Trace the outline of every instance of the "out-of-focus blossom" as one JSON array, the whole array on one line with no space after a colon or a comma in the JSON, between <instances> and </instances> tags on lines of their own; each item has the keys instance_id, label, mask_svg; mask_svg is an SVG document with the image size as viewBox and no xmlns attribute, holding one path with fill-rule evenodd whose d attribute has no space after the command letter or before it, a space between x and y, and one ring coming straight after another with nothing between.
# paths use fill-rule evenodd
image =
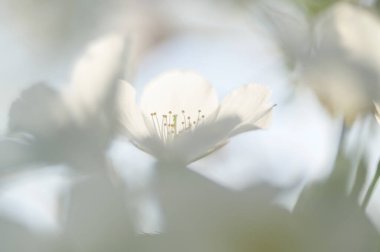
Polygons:
<instances>
[{"instance_id":1,"label":"out-of-focus blossom","mask_svg":"<svg viewBox=\"0 0 380 252\"><path fill-rule=\"evenodd\" d=\"M1 133L5 132L7 121L6 114L12 102L20 92L35 83L44 82L51 86L62 87L62 79L68 79L73 64L86 48L88 44L100 37L113 32L125 33L128 46L128 79L133 77L141 59L149 49L166 37L172 31L165 28L167 24L158 11L153 8L150 0L111 0L106 2L95 0L70 0L66 1L24 0L18 1L0 0L0 47L5 48L0 63L0 129Z\"/></svg>"},{"instance_id":2,"label":"out-of-focus blossom","mask_svg":"<svg viewBox=\"0 0 380 252\"><path fill-rule=\"evenodd\" d=\"M378 17L368 9L359 5L345 2L341 2L334 5L320 16L316 21L314 39L314 45L318 51L327 52L349 59L355 60L364 65L368 64L378 70L380 69L380 61L379 57L380 53L380 46L378 42L380 41L380 21Z\"/></svg>"},{"instance_id":3,"label":"out-of-focus blossom","mask_svg":"<svg viewBox=\"0 0 380 252\"><path fill-rule=\"evenodd\" d=\"M275 31L287 54L295 60L296 78L299 82L312 88L328 111L335 116L344 116L346 123L351 124L358 116L371 112L373 108L372 101L380 99L380 88L378 84L380 77L380 63L379 59L380 49L380 20L366 8L358 5L345 2L340 2L333 5L315 18L309 17L304 13L302 19L302 11L297 11L282 13L275 8L266 10L269 14L274 13L286 20L291 20L284 31L275 26ZM304 38L303 46L299 46L299 41L283 34L295 34L294 31L300 31L299 37ZM276 15L271 14L271 20L276 20Z\"/></svg>"},{"instance_id":4,"label":"out-of-focus blossom","mask_svg":"<svg viewBox=\"0 0 380 252\"><path fill-rule=\"evenodd\" d=\"M311 86L316 92L320 99L327 109L335 115L344 115L347 122L352 123L359 114L369 113L373 107L372 101L380 99L380 87L378 83L380 78L380 20L369 11L357 5L346 3L338 3L321 15L316 24L315 29L314 54L307 58L301 68L302 81Z\"/></svg>"},{"instance_id":5,"label":"out-of-focus blossom","mask_svg":"<svg viewBox=\"0 0 380 252\"><path fill-rule=\"evenodd\" d=\"M378 77L376 73L370 69L360 64L332 56L320 55L315 58L309 60L302 65L301 75L299 81L307 85L314 90L321 102L332 115L338 117L343 115L347 124L352 124L358 116L367 114L372 111L373 105L372 100L377 99L380 93L380 88L376 86Z\"/></svg>"},{"instance_id":6,"label":"out-of-focus blossom","mask_svg":"<svg viewBox=\"0 0 380 252\"><path fill-rule=\"evenodd\" d=\"M159 160L170 162L189 163L209 154L224 145L230 137L248 131L267 127L271 118L271 112L273 105L270 104L270 91L265 87L253 84L244 86L229 94L219 106L217 96L212 86L200 76L192 72L180 71L174 71L163 74L151 81L145 88L141 98L141 109L137 106L134 88L128 83L123 84L119 105L122 112L122 122L128 137L137 147L154 156Z\"/></svg>"},{"instance_id":7,"label":"out-of-focus blossom","mask_svg":"<svg viewBox=\"0 0 380 252\"><path fill-rule=\"evenodd\" d=\"M102 153L106 148L111 136L116 129L117 123L115 112L114 99L117 89L119 79L123 77L125 49L124 36L115 34L106 36L90 45L86 52L75 65L70 84L61 92L43 84L37 84L24 91L19 98L12 104L9 114L8 137L2 141L1 148L10 156L1 156L0 164L1 168L12 168L12 166L28 162L69 163L74 166L88 163L89 166L98 166L104 161Z\"/></svg>"},{"instance_id":8,"label":"out-of-focus blossom","mask_svg":"<svg viewBox=\"0 0 380 252\"><path fill-rule=\"evenodd\" d=\"M109 142L118 125L116 111L114 102L119 80L123 75L125 64L125 40L122 34L109 34L90 44L85 52L76 63L69 83L61 90L57 90L47 85L41 83L33 86L22 92L19 98L12 104L9 114L8 132L0 140L0 164L1 176L14 174L12 184L20 180L21 175L14 173L29 169L47 169L61 178L76 180L78 173L87 172L101 172L105 177L110 178L109 167L105 154ZM30 215L25 217L15 214L7 215L21 222L30 223L35 229L41 229L46 220L52 222L58 229L63 222L61 218L66 209L67 197L65 190L72 184L66 183L58 189L51 184L45 185L36 183L30 187L36 191L40 190L56 200L51 201L44 198L31 198L20 193L12 196L5 200L3 195L12 195L12 187L3 187L1 203L16 202L15 206L29 208ZM29 207L46 203L45 216L36 214L36 208ZM57 173L54 164L65 164L64 173ZM31 216L37 219L42 218L41 222L31 222L27 220ZM31 175L26 180L36 180ZM63 208L56 211L55 205ZM21 185L16 183L15 187L24 187ZM73 177L71 171L76 172ZM63 201L58 201L60 196Z\"/></svg>"}]
</instances>

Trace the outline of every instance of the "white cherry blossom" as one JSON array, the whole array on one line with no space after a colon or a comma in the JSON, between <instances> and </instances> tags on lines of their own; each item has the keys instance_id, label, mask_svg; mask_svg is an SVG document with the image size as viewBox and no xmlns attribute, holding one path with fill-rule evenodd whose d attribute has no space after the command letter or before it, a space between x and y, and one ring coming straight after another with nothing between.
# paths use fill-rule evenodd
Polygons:
<instances>
[{"instance_id":1,"label":"white cherry blossom","mask_svg":"<svg viewBox=\"0 0 380 252\"><path fill-rule=\"evenodd\" d=\"M119 104L121 111L121 122L129 139L135 146L157 158L159 161L173 163L188 164L209 154L226 144L229 138L241 133L252 130L261 129L267 127L271 119L271 111L273 107L270 101L271 92L264 86L253 84L244 85L231 93L219 104L217 95L213 87L201 76L193 72L173 70L159 76L146 85L140 99L140 106L137 105L135 88L130 84L124 81L121 90L121 94L119 98Z\"/></svg>"}]
</instances>

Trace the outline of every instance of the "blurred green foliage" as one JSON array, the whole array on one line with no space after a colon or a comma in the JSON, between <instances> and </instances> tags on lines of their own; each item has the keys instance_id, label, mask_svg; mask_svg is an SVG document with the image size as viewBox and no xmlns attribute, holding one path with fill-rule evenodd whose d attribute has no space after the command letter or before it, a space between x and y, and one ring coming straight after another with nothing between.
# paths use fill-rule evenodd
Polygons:
<instances>
[{"instance_id":1,"label":"blurred green foliage","mask_svg":"<svg viewBox=\"0 0 380 252\"><path fill-rule=\"evenodd\" d=\"M340 0L292 0L294 1L298 4L302 6L310 15L316 15L323 11L332 5L338 2L343 2ZM355 2L352 0L345 0L345 2Z\"/></svg>"}]
</instances>

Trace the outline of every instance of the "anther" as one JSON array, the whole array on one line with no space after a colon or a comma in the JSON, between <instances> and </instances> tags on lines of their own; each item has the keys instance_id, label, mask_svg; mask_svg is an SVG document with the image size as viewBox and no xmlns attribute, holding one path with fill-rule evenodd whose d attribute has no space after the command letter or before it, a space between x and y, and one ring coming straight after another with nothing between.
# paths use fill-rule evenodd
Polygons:
<instances>
[{"instance_id":1,"label":"anther","mask_svg":"<svg viewBox=\"0 0 380 252\"><path fill-rule=\"evenodd\" d=\"M205 117L202 113L201 109L198 109L198 114L196 118L192 118L190 115L186 114L185 110L181 110L182 116L181 120L178 118L178 114L173 114L173 111L168 111L167 114L159 114L159 115L155 112L150 113L152 120L154 128L161 139L165 142L173 140L174 137L180 134L185 131L191 131L198 126ZM182 125L180 130L178 125Z\"/></svg>"}]
</instances>

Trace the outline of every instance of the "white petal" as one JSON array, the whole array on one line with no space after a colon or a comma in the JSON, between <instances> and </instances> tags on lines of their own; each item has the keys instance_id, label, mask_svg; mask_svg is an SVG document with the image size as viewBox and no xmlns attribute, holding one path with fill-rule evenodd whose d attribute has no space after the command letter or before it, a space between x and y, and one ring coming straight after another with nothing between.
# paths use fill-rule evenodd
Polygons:
<instances>
[{"instance_id":1,"label":"white petal","mask_svg":"<svg viewBox=\"0 0 380 252\"><path fill-rule=\"evenodd\" d=\"M268 127L271 119L271 111L273 106L270 102L270 98L271 94L270 90L264 86L254 84L250 84L241 87L235 90L224 99L220 107L218 117L219 119L224 117L233 116L237 116L241 119L241 123L236 127L233 130L230 134L230 136L236 135L236 134L251 130Z\"/></svg>"},{"instance_id":2,"label":"white petal","mask_svg":"<svg viewBox=\"0 0 380 252\"><path fill-rule=\"evenodd\" d=\"M213 112L218 107L218 101L216 93L213 87L202 77L195 73L188 71L170 71L159 76L153 80L146 86L141 99L141 106L144 114L149 115L154 112L159 116L166 114L171 111L175 114L181 115L182 110L186 112L186 117L190 116L192 121L198 119L198 111L201 110L201 114L207 116Z\"/></svg>"},{"instance_id":3,"label":"white petal","mask_svg":"<svg viewBox=\"0 0 380 252\"><path fill-rule=\"evenodd\" d=\"M125 60L125 41L124 37L118 34L112 34L90 44L83 56L79 59L74 68L71 79L71 83L65 91L64 96L68 105L72 107L73 110L79 119L83 119L83 115L90 113L90 114L95 113L104 106L105 100L113 90L122 76Z\"/></svg>"},{"instance_id":4,"label":"white petal","mask_svg":"<svg viewBox=\"0 0 380 252\"><path fill-rule=\"evenodd\" d=\"M136 103L136 92L133 86L129 83L122 81L120 87L118 101L118 105L120 113L120 118L121 122L125 129L127 134L131 141L138 141L148 136L149 132L142 114Z\"/></svg>"},{"instance_id":5,"label":"white petal","mask_svg":"<svg viewBox=\"0 0 380 252\"><path fill-rule=\"evenodd\" d=\"M188 163L195 161L200 158L211 153L226 143L228 139L228 134L242 121L236 116L228 116L230 117L225 117L219 120L211 120L199 126L192 131L185 132L177 136L168 148L169 148L167 159L176 159L181 162Z\"/></svg>"},{"instance_id":6,"label":"white petal","mask_svg":"<svg viewBox=\"0 0 380 252\"><path fill-rule=\"evenodd\" d=\"M364 62L361 63L372 65L378 69L380 65L380 21L376 14L368 9L356 4L352 4L347 2L339 2L322 14L316 23L316 29L315 29L317 41L316 43L321 50L337 53L343 52L344 57L357 59Z\"/></svg>"}]
</instances>

